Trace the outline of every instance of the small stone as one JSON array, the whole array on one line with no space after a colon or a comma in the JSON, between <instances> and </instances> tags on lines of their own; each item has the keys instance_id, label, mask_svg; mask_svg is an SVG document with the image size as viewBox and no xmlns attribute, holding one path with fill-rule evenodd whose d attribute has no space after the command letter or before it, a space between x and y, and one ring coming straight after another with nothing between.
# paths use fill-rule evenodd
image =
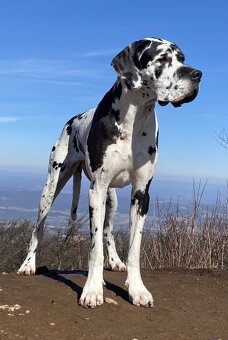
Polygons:
<instances>
[{"instance_id":1,"label":"small stone","mask_svg":"<svg viewBox=\"0 0 228 340\"><path fill-rule=\"evenodd\" d=\"M105 302L111 304L118 305L118 303L114 300L110 298L105 298Z\"/></svg>"}]
</instances>

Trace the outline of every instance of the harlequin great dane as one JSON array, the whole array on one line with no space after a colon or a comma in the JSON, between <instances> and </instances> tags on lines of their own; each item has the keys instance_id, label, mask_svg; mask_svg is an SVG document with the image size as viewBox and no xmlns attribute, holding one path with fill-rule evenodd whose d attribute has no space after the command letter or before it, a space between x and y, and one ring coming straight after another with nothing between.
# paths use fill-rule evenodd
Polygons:
<instances>
[{"instance_id":1,"label":"harlequin great dane","mask_svg":"<svg viewBox=\"0 0 228 340\"><path fill-rule=\"evenodd\" d=\"M121 261L117 254L112 233L113 218L117 205L117 200L114 188L132 184L130 215L130 234L126 286L128 287L129 297L133 304L139 306L153 306L153 299L151 294L144 285L140 273L140 247L143 227L149 204L149 189L157 161L158 147L158 125L155 110L155 102L165 105L171 103L176 107L193 100L197 95L202 72L184 64L184 55L176 45L165 40L154 38L147 38L134 42L122 50L112 61L112 65L117 73L117 79L112 88L108 91L100 102L97 108L87 111L73 118L67 122L59 139L54 146L51 151L47 180L42 193L37 224L33 231L27 257L17 273L28 275L35 273L35 264L37 247L43 234L44 223L48 212L55 199L71 176L73 176L73 197L71 215L75 220L80 191L81 174L82 169L91 182L89 193L89 206L91 241L88 276L80 300L80 304L85 307L95 307L103 304L103 232L107 243L110 267L115 270L125 270L125 266Z\"/></svg>"}]
</instances>

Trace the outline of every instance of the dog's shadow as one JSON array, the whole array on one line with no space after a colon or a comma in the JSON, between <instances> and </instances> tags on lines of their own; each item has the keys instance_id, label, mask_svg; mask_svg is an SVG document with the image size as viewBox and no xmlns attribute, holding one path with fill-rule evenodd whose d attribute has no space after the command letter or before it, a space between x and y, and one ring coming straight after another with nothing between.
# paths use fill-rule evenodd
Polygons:
<instances>
[{"instance_id":1,"label":"dog's shadow","mask_svg":"<svg viewBox=\"0 0 228 340\"><path fill-rule=\"evenodd\" d=\"M49 269L45 267L41 267L36 269L36 275L42 275L49 278L62 283L64 284L73 290L77 295L77 301L79 302L80 297L82 293L82 287L77 284L64 276L65 275L73 274L80 275L87 277L88 273L88 271L78 270L65 270ZM127 291L120 287L106 280L105 281L105 288L115 293L115 295L120 297L124 300L128 302L129 302L128 294Z\"/></svg>"}]
</instances>

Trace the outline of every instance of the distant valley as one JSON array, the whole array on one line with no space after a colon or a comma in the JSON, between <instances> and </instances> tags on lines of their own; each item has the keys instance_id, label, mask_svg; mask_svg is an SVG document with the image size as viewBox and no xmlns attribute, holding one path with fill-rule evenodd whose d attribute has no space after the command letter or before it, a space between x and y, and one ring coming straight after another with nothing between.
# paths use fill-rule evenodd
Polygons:
<instances>
[{"instance_id":1,"label":"distant valley","mask_svg":"<svg viewBox=\"0 0 228 340\"><path fill-rule=\"evenodd\" d=\"M42 188L46 178L46 174L27 173L17 172L0 171L0 220L27 219L36 222L39 201ZM171 211L176 209L177 203L182 214L191 210L193 193L193 182L189 181L181 181L156 178L151 185L150 193L151 199L147 222L147 226L151 225L153 219L158 213L157 204L159 201L159 206L165 206L169 207ZM72 185L70 181L56 200L52 207L48 216L47 223L51 226L60 226L70 215L70 211L72 195ZM118 212L115 219L115 224L120 227L126 227L128 224L128 216L130 201L130 187L117 190L118 200ZM202 203L210 207L215 203L218 192L222 201L226 197L226 184L212 183L208 182L202 199ZM88 214L88 194L89 182L83 179L80 200L78 211L79 216ZM199 186L196 182L196 188ZM200 184L202 188L204 183Z\"/></svg>"}]
</instances>

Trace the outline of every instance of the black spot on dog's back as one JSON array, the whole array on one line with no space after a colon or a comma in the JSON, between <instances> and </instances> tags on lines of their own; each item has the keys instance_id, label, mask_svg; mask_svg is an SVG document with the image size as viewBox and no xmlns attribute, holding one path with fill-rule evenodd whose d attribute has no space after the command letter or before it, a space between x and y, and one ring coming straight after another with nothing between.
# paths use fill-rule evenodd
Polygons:
<instances>
[{"instance_id":1,"label":"black spot on dog's back","mask_svg":"<svg viewBox=\"0 0 228 340\"><path fill-rule=\"evenodd\" d=\"M68 135L71 135L72 131L72 126L75 120L76 119L81 120L86 112L86 111L82 113L71 118L66 124L66 130Z\"/></svg>"}]
</instances>

